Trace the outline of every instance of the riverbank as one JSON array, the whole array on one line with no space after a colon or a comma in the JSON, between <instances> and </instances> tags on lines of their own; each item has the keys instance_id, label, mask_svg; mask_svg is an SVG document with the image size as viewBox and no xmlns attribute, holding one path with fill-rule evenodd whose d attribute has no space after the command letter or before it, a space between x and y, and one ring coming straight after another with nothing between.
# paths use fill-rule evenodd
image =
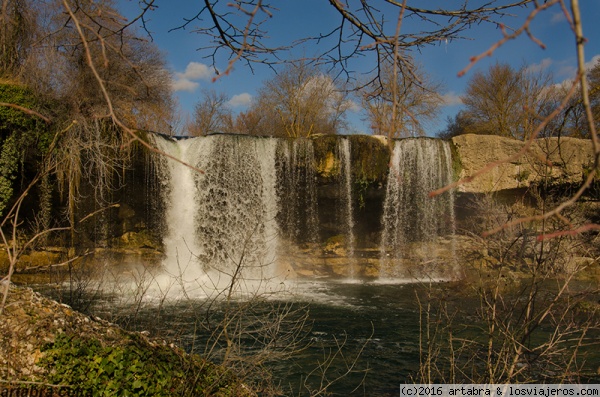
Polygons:
<instances>
[{"instance_id":1,"label":"riverbank","mask_svg":"<svg viewBox=\"0 0 600 397\"><path fill-rule=\"evenodd\" d=\"M47 298L29 288L11 286L0 320L0 386L0 391L14 389L40 390L43 395L113 395L166 396L179 395L252 396L256 394L227 369L208 362L196 355L191 355L169 342L162 340L152 340L143 333L130 332L99 318L82 314L65 305Z\"/></svg>"}]
</instances>

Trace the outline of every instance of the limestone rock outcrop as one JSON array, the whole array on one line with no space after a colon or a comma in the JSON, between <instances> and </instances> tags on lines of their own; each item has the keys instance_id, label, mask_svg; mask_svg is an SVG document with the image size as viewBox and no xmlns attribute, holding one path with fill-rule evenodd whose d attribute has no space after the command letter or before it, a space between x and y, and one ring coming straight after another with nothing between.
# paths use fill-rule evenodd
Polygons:
<instances>
[{"instance_id":1,"label":"limestone rock outcrop","mask_svg":"<svg viewBox=\"0 0 600 397\"><path fill-rule=\"evenodd\" d=\"M551 184L567 184L576 185L581 183L593 167L593 152L591 140L564 137L560 138L542 138L534 140L528 147L526 142L493 135L488 136L468 134L459 136L453 138L456 178L461 179L471 177L481 170L488 170L470 181L457 187L460 192L481 193L528 187L533 183L541 183L546 177Z\"/></svg>"}]
</instances>

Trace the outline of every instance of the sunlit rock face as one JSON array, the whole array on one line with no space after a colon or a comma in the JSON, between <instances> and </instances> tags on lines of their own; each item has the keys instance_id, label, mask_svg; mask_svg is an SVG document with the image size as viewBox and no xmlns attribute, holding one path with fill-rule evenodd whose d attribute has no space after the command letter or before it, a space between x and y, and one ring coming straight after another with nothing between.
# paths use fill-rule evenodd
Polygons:
<instances>
[{"instance_id":1,"label":"sunlit rock face","mask_svg":"<svg viewBox=\"0 0 600 397\"><path fill-rule=\"evenodd\" d=\"M459 179L468 178L485 169L486 171L467 183L461 184L458 188L459 192L480 193L486 193L527 187L535 183L541 183L546 180L552 184L580 184L587 173L593 166L593 150L590 140L563 137L536 139L531 144L513 139L491 135L487 136L469 134L453 137L454 154L453 158L455 171Z\"/></svg>"}]
</instances>

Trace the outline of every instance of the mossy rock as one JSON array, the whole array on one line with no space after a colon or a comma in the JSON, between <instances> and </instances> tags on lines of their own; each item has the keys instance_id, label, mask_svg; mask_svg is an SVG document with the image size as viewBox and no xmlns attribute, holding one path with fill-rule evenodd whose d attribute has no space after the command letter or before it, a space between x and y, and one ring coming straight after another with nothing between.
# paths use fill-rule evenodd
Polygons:
<instances>
[{"instance_id":1,"label":"mossy rock","mask_svg":"<svg viewBox=\"0 0 600 397\"><path fill-rule=\"evenodd\" d=\"M338 157L336 156L337 142L340 137L335 135L318 135L313 138L313 149L314 151L316 172L318 176L328 182L330 182L338 177L341 167L340 168Z\"/></svg>"},{"instance_id":2,"label":"mossy rock","mask_svg":"<svg viewBox=\"0 0 600 397\"><path fill-rule=\"evenodd\" d=\"M83 315L67 306L46 298L30 289L11 286L0 326L0 376L5 382L3 388L18 389L27 381L26 387L42 395L113 396L253 396L257 395L231 369L210 362L194 354L187 354L181 349L164 341L151 340L142 334L127 331L100 319Z\"/></svg>"},{"instance_id":3,"label":"mossy rock","mask_svg":"<svg viewBox=\"0 0 600 397\"><path fill-rule=\"evenodd\" d=\"M463 165L461 159L459 155L458 150L454 141L449 141L450 143L451 156L451 160L453 175L452 180L456 182L460 179L460 175L463 169Z\"/></svg>"},{"instance_id":4,"label":"mossy rock","mask_svg":"<svg viewBox=\"0 0 600 397\"><path fill-rule=\"evenodd\" d=\"M313 138L313 142L317 174L327 181L338 177L341 167L339 164L339 158L336 154L338 147L338 141L341 139L348 139L350 144L352 171L352 177L354 181L358 181L369 184L384 184L387 179L389 165L391 153L389 146L376 137L365 135L350 135L346 136L332 135L321 135Z\"/></svg>"},{"instance_id":5,"label":"mossy rock","mask_svg":"<svg viewBox=\"0 0 600 397\"><path fill-rule=\"evenodd\" d=\"M325 254L338 256L341 257L346 257L348 253L347 248L347 239L345 235L341 234L337 235L331 237L327 239L323 245L323 251Z\"/></svg>"},{"instance_id":6,"label":"mossy rock","mask_svg":"<svg viewBox=\"0 0 600 397\"><path fill-rule=\"evenodd\" d=\"M148 230L144 230L137 232L127 232L117 238L113 239L112 244L118 248L131 249L148 248L158 250L162 248L161 242L155 237L150 234Z\"/></svg>"},{"instance_id":7,"label":"mossy rock","mask_svg":"<svg viewBox=\"0 0 600 397\"><path fill-rule=\"evenodd\" d=\"M118 396L122 395L139 396L184 396L207 395L223 396L252 394L243 392L244 385L239 382L231 371L206 361L195 355L190 355L161 344L151 344L134 334L130 334L115 343L103 343L96 339L58 334L55 341L42 348L43 357L38 365L48 370L48 380L54 384L69 385L69 389L81 395L89 395Z\"/></svg>"},{"instance_id":8,"label":"mossy rock","mask_svg":"<svg viewBox=\"0 0 600 397\"><path fill-rule=\"evenodd\" d=\"M352 174L354 181L366 181L370 183L375 183L384 184L387 180L388 173L391 154L390 147L377 138L372 136L364 135L354 135L349 137L351 144L351 162L353 165Z\"/></svg>"}]
</instances>

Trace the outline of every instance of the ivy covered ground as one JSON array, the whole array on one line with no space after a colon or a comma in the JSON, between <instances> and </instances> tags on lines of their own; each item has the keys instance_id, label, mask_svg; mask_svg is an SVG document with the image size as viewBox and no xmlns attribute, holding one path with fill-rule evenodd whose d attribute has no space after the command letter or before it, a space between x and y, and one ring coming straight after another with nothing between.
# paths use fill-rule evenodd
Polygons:
<instances>
[{"instance_id":1,"label":"ivy covered ground","mask_svg":"<svg viewBox=\"0 0 600 397\"><path fill-rule=\"evenodd\" d=\"M154 341L139 333L128 332L101 319L88 317L66 306L41 296L30 289L11 286L6 304L0 318L0 391L11 389L35 389L46 395L89 396L251 396L256 395L250 388L236 379L235 375L226 369L206 361L196 355L189 355L178 348L163 341Z\"/></svg>"}]
</instances>

